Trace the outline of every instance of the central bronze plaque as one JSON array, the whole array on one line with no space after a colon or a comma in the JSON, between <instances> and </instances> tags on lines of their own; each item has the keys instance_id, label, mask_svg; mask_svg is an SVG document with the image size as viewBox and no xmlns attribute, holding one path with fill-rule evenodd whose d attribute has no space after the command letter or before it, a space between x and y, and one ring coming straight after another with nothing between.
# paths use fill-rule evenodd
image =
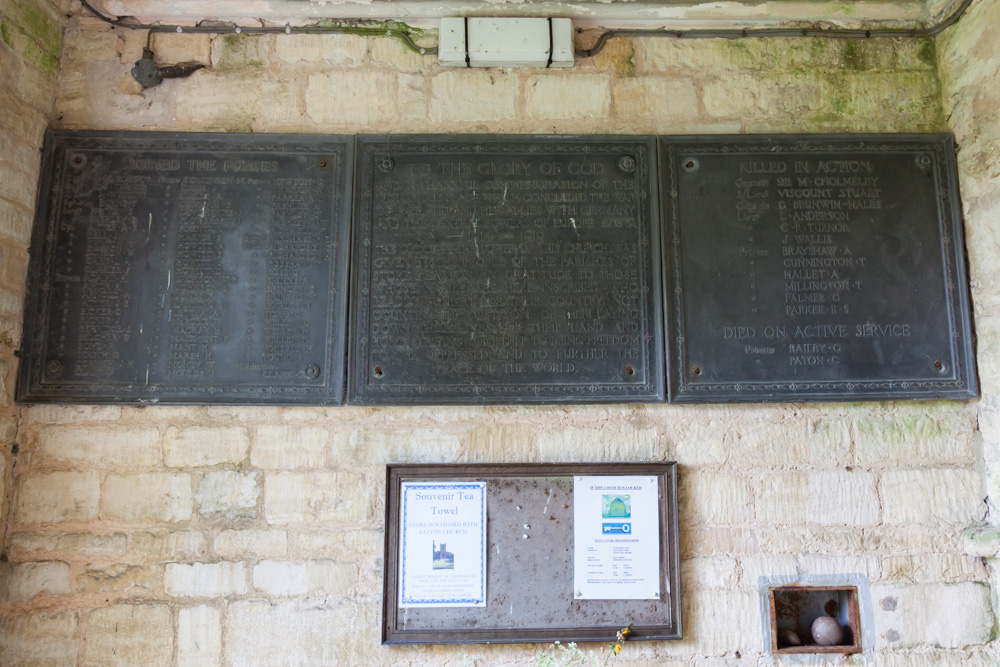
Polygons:
<instances>
[{"instance_id":1,"label":"central bronze plaque","mask_svg":"<svg viewBox=\"0 0 1000 667\"><path fill-rule=\"evenodd\" d=\"M433 403L654 402L664 399L664 383L658 253L654 140L641 137L410 137L361 137L355 241L354 292L348 402L356 404Z\"/></svg>"}]
</instances>

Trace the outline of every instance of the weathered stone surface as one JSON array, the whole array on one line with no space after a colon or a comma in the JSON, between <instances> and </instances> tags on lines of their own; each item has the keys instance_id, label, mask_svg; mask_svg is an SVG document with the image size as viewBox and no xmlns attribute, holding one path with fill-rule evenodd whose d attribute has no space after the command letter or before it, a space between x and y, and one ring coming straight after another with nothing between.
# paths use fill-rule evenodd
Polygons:
<instances>
[{"instance_id":1,"label":"weathered stone surface","mask_svg":"<svg viewBox=\"0 0 1000 667\"><path fill-rule=\"evenodd\" d=\"M87 634L88 640L84 650L83 667L132 667L139 665L154 667L171 667L174 641L174 630L170 608L162 604L120 604L94 610L89 614Z\"/></svg>"},{"instance_id":2,"label":"weathered stone surface","mask_svg":"<svg viewBox=\"0 0 1000 667\"><path fill-rule=\"evenodd\" d=\"M457 459L460 448L460 440L457 436L443 432L439 429L401 429L393 430L371 429L355 429L348 433L337 433L335 447L349 455L350 459L361 465L375 465L382 466L390 462L409 463L438 461L442 456L449 460Z\"/></svg>"},{"instance_id":3,"label":"weathered stone surface","mask_svg":"<svg viewBox=\"0 0 1000 667\"><path fill-rule=\"evenodd\" d=\"M877 524L879 519L878 499L875 492L875 477L869 473L837 471L771 473L763 474L755 481L755 494L757 498L757 517L759 521L777 524L812 523L855 525L859 526Z\"/></svg>"},{"instance_id":4,"label":"weathered stone surface","mask_svg":"<svg viewBox=\"0 0 1000 667\"><path fill-rule=\"evenodd\" d=\"M100 485L99 476L93 472L52 472L31 475L22 481L19 489L15 519L18 524L25 524L72 521L89 521L97 518L100 495Z\"/></svg>"},{"instance_id":5,"label":"weathered stone surface","mask_svg":"<svg viewBox=\"0 0 1000 667\"><path fill-rule=\"evenodd\" d=\"M73 426L58 426L40 429L35 452L40 459L112 466L140 466L145 467L157 465L161 459L159 431L155 428L141 428L131 427L83 429Z\"/></svg>"},{"instance_id":6,"label":"weathered stone surface","mask_svg":"<svg viewBox=\"0 0 1000 667\"><path fill-rule=\"evenodd\" d=\"M320 62L339 65L358 64L363 62L368 40L360 36L340 34L291 34L275 40L276 54L279 59L293 65L302 62L313 63Z\"/></svg>"},{"instance_id":7,"label":"weathered stone surface","mask_svg":"<svg viewBox=\"0 0 1000 667\"><path fill-rule=\"evenodd\" d=\"M127 536L123 533L107 535L77 534L73 533L56 535L26 532L9 534L7 538L7 549L12 560L19 561L41 558L54 558L81 557L91 559L119 558L125 555L127 548Z\"/></svg>"},{"instance_id":8,"label":"weathered stone surface","mask_svg":"<svg viewBox=\"0 0 1000 667\"><path fill-rule=\"evenodd\" d=\"M977 583L873 586L871 590L877 633L877 647L903 648L926 645L948 648L958 648L985 643L990 639L995 620L991 606L988 586Z\"/></svg>"},{"instance_id":9,"label":"weathered stone surface","mask_svg":"<svg viewBox=\"0 0 1000 667\"><path fill-rule=\"evenodd\" d=\"M538 430L536 438L541 461L592 461L607 460L632 461L663 460L667 451L666 444L658 435L655 428L616 428L606 426L590 428L551 429Z\"/></svg>"},{"instance_id":10,"label":"weathered stone surface","mask_svg":"<svg viewBox=\"0 0 1000 667\"><path fill-rule=\"evenodd\" d=\"M616 117L623 120L640 119L657 120L666 117L680 117L697 115L699 102L696 84L693 80L685 78L638 77L615 81L612 87L613 110Z\"/></svg>"},{"instance_id":11,"label":"weathered stone surface","mask_svg":"<svg viewBox=\"0 0 1000 667\"><path fill-rule=\"evenodd\" d=\"M191 518L193 503L190 474L154 473L134 475L107 475L103 487L102 516L127 521L185 521Z\"/></svg>"},{"instance_id":12,"label":"weathered stone surface","mask_svg":"<svg viewBox=\"0 0 1000 667\"><path fill-rule=\"evenodd\" d=\"M13 601L28 600L42 593L46 593L54 596L67 594L71 591L70 570L68 563L58 561L20 563L13 566L8 583L7 599Z\"/></svg>"},{"instance_id":13,"label":"weathered stone surface","mask_svg":"<svg viewBox=\"0 0 1000 667\"><path fill-rule=\"evenodd\" d=\"M293 601L272 604L264 601L239 601L230 604L226 614L225 633L227 640L227 658L232 664L247 665L265 663L273 667L304 667L308 665L338 665L349 644L352 612L350 607L338 606L317 608ZM339 628L340 632L331 632L332 628Z\"/></svg>"},{"instance_id":14,"label":"weathered stone surface","mask_svg":"<svg viewBox=\"0 0 1000 667\"><path fill-rule=\"evenodd\" d=\"M680 513L680 523L685 524L703 523L718 524L748 523L753 516L753 503L749 479L726 474L717 474L693 470L689 470L679 475L678 504L686 510Z\"/></svg>"},{"instance_id":15,"label":"weathered stone surface","mask_svg":"<svg viewBox=\"0 0 1000 667\"><path fill-rule=\"evenodd\" d=\"M213 516L221 513L229 517L250 517L255 516L260 489L259 480L261 473L255 472L245 474L227 470L210 473L204 476L198 487L196 498L202 516Z\"/></svg>"},{"instance_id":16,"label":"weathered stone surface","mask_svg":"<svg viewBox=\"0 0 1000 667\"><path fill-rule=\"evenodd\" d=\"M436 64L436 58L431 55L422 55L404 46L400 40L388 38L367 39L368 48L371 60L375 63L403 71L410 70L427 70Z\"/></svg>"},{"instance_id":17,"label":"weathered stone surface","mask_svg":"<svg viewBox=\"0 0 1000 667\"><path fill-rule=\"evenodd\" d=\"M915 523L926 522L929 518L967 525L980 518L985 511L982 478L974 470L962 469L932 469L896 470L884 473L879 487L885 523Z\"/></svg>"},{"instance_id":18,"label":"weathered stone surface","mask_svg":"<svg viewBox=\"0 0 1000 667\"><path fill-rule=\"evenodd\" d=\"M340 127L363 125L390 121L395 117L396 95L396 80L392 74L380 72L336 71L314 74L309 77L306 92L306 114L317 124ZM360 99L368 100L368 104L360 105L355 102Z\"/></svg>"},{"instance_id":19,"label":"weathered stone surface","mask_svg":"<svg viewBox=\"0 0 1000 667\"><path fill-rule=\"evenodd\" d=\"M132 533L129 538L130 544L130 554L132 559L141 559L150 562L160 562L168 560L192 560L204 557L207 553L208 544L204 534L196 531L179 531L166 533Z\"/></svg>"},{"instance_id":20,"label":"weathered stone surface","mask_svg":"<svg viewBox=\"0 0 1000 667\"><path fill-rule=\"evenodd\" d=\"M215 539L213 547L216 554L220 557L233 559L250 557L269 558L279 558L286 555L288 548L287 532L280 530L223 530Z\"/></svg>"},{"instance_id":21,"label":"weathered stone surface","mask_svg":"<svg viewBox=\"0 0 1000 667\"><path fill-rule=\"evenodd\" d=\"M147 597L158 594L162 587L162 568L118 563L106 568L89 568L77 578L76 588L80 594L114 595L117 599L132 597Z\"/></svg>"},{"instance_id":22,"label":"weathered stone surface","mask_svg":"<svg viewBox=\"0 0 1000 667\"><path fill-rule=\"evenodd\" d=\"M219 667L222 663L222 640L221 615L218 609L208 606L196 606L179 610L177 628L177 667Z\"/></svg>"},{"instance_id":23,"label":"weathered stone surface","mask_svg":"<svg viewBox=\"0 0 1000 667\"><path fill-rule=\"evenodd\" d=\"M260 112L261 98L261 79L256 73L235 75L206 70L200 70L188 77L172 96L178 119L207 130L220 131L250 131L257 116Z\"/></svg>"},{"instance_id":24,"label":"weathered stone surface","mask_svg":"<svg viewBox=\"0 0 1000 667\"><path fill-rule=\"evenodd\" d=\"M486 424L478 426L467 433L465 450L472 461L479 462L525 462L537 459L536 451L533 445L536 430L528 424L520 423L505 423L501 424Z\"/></svg>"},{"instance_id":25,"label":"weathered stone surface","mask_svg":"<svg viewBox=\"0 0 1000 667\"><path fill-rule=\"evenodd\" d=\"M268 35L238 34L217 35L212 39L211 50L211 60L212 68L217 70L222 69L243 70L263 67L271 61L271 54L274 44L274 37Z\"/></svg>"},{"instance_id":26,"label":"weathered stone surface","mask_svg":"<svg viewBox=\"0 0 1000 667\"><path fill-rule=\"evenodd\" d=\"M0 663L7 667L76 667L79 637L78 631L79 619L75 611L56 613L42 611L28 614L6 615L0 618Z\"/></svg>"},{"instance_id":27,"label":"weathered stone surface","mask_svg":"<svg viewBox=\"0 0 1000 667\"><path fill-rule=\"evenodd\" d=\"M431 92L430 115L432 121L465 123L487 121L496 121L514 118L519 85L516 75L495 71L483 71L478 70L467 72L440 72L431 79Z\"/></svg>"},{"instance_id":28,"label":"weathered stone surface","mask_svg":"<svg viewBox=\"0 0 1000 667\"><path fill-rule=\"evenodd\" d=\"M331 442L331 433L325 429L317 428L299 428L291 426L282 426L266 425L258 427L251 454L251 464L257 468L277 470L288 470L300 468L321 468L326 466L329 446Z\"/></svg>"},{"instance_id":29,"label":"weathered stone surface","mask_svg":"<svg viewBox=\"0 0 1000 667\"><path fill-rule=\"evenodd\" d=\"M218 562L220 563L167 564L164 577L164 589L167 595L173 597L211 598L245 594L247 590L247 574L243 562Z\"/></svg>"},{"instance_id":30,"label":"weathered stone surface","mask_svg":"<svg viewBox=\"0 0 1000 667\"><path fill-rule=\"evenodd\" d=\"M310 524L317 522L327 522L340 525L354 523L368 517L370 504L367 489L361 476L348 473L313 472L309 473L286 473L268 474L265 478L265 513L268 523L274 525L299 523Z\"/></svg>"},{"instance_id":31,"label":"weathered stone surface","mask_svg":"<svg viewBox=\"0 0 1000 667\"><path fill-rule=\"evenodd\" d=\"M729 589L735 588L738 580L737 562L735 558L715 556L711 557L696 557L683 560L681 564L681 580L684 584L684 590Z\"/></svg>"},{"instance_id":32,"label":"weathered stone surface","mask_svg":"<svg viewBox=\"0 0 1000 667\"><path fill-rule=\"evenodd\" d=\"M246 456L249 446L249 437L245 429L237 427L190 427L181 429L174 427L169 427L164 437L164 449L165 463L167 467L198 467L225 464L239 464Z\"/></svg>"},{"instance_id":33,"label":"weathered stone surface","mask_svg":"<svg viewBox=\"0 0 1000 667\"><path fill-rule=\"evenodd\" d=\"M313 560L300 563L273 561L263 561L253 567L253 587L266 595L281 596L313 595L338 596L354 587L358 579L358 569L356 565L348 563L340 563L330 560Z\"/></svg>"},{"instance_id":34,"label":"weathered stone surface","mask_svg":"<svg viewBox=\"0 0 1000 667\"><path fill-rule=\"evenodd\" d=\"M892 421L876 418L858 420L855 424L855 459L857 464L868 467L894 463L907 463L913 465L924 463L949 463L968 464L973 462L975 457L974 439L970 437L973 414L970 410L967 420L961 420L952 415L945 419L937 419L929 415L901 415Z\"/></svg>"},{"instance_id":35,"label":"weathered stone surface","mask_svg":"<svg viewBox=\"0 0 1000 667\"><path fill-rule=\"evenodd\" d=\"M611 101L609 76L593 74L580 74L572 77L556 75L534 75L525 82L526 100L526 109L529 116L541 119L575 119L597 117L603 117L607 114Z\"/></svg>"}]
</instances>

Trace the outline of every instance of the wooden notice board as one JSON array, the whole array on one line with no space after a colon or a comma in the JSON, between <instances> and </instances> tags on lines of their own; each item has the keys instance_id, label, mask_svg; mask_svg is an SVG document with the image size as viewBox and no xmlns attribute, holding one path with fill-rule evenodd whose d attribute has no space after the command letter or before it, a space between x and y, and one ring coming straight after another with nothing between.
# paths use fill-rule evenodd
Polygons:
<instances>
[{"instance_id":1,"label":"wooden notice board","mask_svg":"<svg viewBox=\"0 0 1000 667\"><path fill-rule=\"evenodd\" d=\"M676 463L566 463L556 464L391 465L387 467L385 562L382 638L384 644L432 644L613 641L619 628L632 621L632 639L680 639L681 635ZM404 484L482 484L485 513L485 606L450 606L416 607L401 604L401 570L405 565L401 543L401 526L404 522L402 500ZM582 477L620 477L641 477L650 484L656 502L659 584L655 599L579 599L574 582L574 484Z\"/></svg>"}]
</instances>

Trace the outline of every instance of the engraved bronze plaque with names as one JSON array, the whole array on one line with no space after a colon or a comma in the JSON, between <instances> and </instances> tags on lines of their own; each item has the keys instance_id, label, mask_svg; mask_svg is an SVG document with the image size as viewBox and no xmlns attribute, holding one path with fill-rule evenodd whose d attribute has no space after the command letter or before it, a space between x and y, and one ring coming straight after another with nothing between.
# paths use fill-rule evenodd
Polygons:
<instances>
[{"instance_id":1,"label":"engraved bronze plaque with names","mask_svg":"<svg viewBox=\"0 0 1000 667\"><path fill-rule=\"evenodd\" d=\"M360 137L355 239L348 403L361 404L656 402L664 399L663 358L654 138L642 137L458 136Z\"/></svg>"},{"instance_id":2,"label":"engraved bronze plaque with names","mask_svg":"<svg viewBox=\"0 0 1000 667\"><path fill-rule=\"evenodd\" d=\"M977 396L977 387L953 140L947 135L810 136L661 138L661 170L664 196L665 244L670 286L666 295L670 402L736 402L966 398Z\"/></svg>"},{"instance_id":3,"label":"engraved bronze plaque with names","mask_svg":"<svg viewBox=\"0 0 1000 667\"><path fill-rule=\"evenodd\" d=\"M54 402L340 404L343 398L343 365L353 137L324 136L94 132L53 131L47 137L34 233L18 400Z\"/></svg>"}]
</instances>

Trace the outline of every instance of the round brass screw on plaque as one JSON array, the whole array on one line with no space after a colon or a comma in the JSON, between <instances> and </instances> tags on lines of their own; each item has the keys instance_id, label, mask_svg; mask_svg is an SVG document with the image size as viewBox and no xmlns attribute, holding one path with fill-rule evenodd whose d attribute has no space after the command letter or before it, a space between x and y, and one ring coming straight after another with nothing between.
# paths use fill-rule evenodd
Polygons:
<instances>
[{"instance_id":1,"label":"round brass screw on plaque","mask_svg":"<svg viewBox=\"0 0 1000 667\"><path fill-rule=\"evenodd\" d=\"M320 375L320 367L316 364L310 364L305 368L304 372L307 379L313 380L317 379Z\"/></svg>"},{"instance_id":2,"label":"round brass screw on plaque","mask_svg":"<svg viewBox=\"0 0 1000 667\"><path fill-rule=\"evenodd\" d=\"M383 368L380 366L375 366L373 373L374 373L375 377L379 378L383 377L384 373Z\"/></svg>"},{"instance_id":3,"label":"round brass screw on plaque","mask_svg":"<svg viewBox=\"0 0 1000 667\"><path fill-rule=\"evenodd\" d=\"M702 371L702 369L698 366L693 366L691 370L691 371L693 375L697 376L701 375Z\"/></svg>"},{"instance_id":4,"label":"round brass screw on plaque","mask_svg":"<svg viewBox=\"0 0 1000 667\"><path fill-rule=\"evenodd\" d=\"M319 164L320 168L326 168L328 164L326 160L322 160Z\"/></svg>"},{"instance_id":5,"label":"round brass screw on plaque","mask_svg":"<svg viewBox=\"0 0 1000 667\"><path fill-rule=\"evenodd\" d=\"M934 368L940 372L944 370L944 365L940 360L936 360L933 364Z\"/></svg>"},{"instance_id":6,"label":"round brass screw on plaque","mask_svg":"<svg viewBox=\"0 0 1000 667\"><path fill-rule=\"evenodd\" d=\"M635 159L630 156L623 156L618 162L618 168L623 172L627 174L632 173L635 169L636 163Z\"/></svg>"},{"instance_id":7,"label":"round brass screw on plaque","mask_svg":"<svg viewBox=\"0 0 1000 667\"><path fill-rule=\"evenodd\" d=\"M379 170L383 172L388 172L392 169L394 164L392 159L388 157L383 157L378 161L377 165Z\"/></svg>"},{"instance_id":8,"label":"round brass screw on plaque","mask_svg":"<svg viewBox=\"0 0 1000 667\"><path fill-rule=\"evenodd\" d=\"M692 158L687 160L684 165L685 170L690 171L696 171L699 165L698 160Z\"/></svg>"},{"instance_id":9,"label":"round brass screw on plaque","mask_svg":"<svg viewBox=\"0 0 1000 667\"><path fill-rule=\"evenodd\" d=\"M634 368L631 366L627 366L625 369L625 373L630 376L634 375Z\"/></svg>"}]
</instances>

